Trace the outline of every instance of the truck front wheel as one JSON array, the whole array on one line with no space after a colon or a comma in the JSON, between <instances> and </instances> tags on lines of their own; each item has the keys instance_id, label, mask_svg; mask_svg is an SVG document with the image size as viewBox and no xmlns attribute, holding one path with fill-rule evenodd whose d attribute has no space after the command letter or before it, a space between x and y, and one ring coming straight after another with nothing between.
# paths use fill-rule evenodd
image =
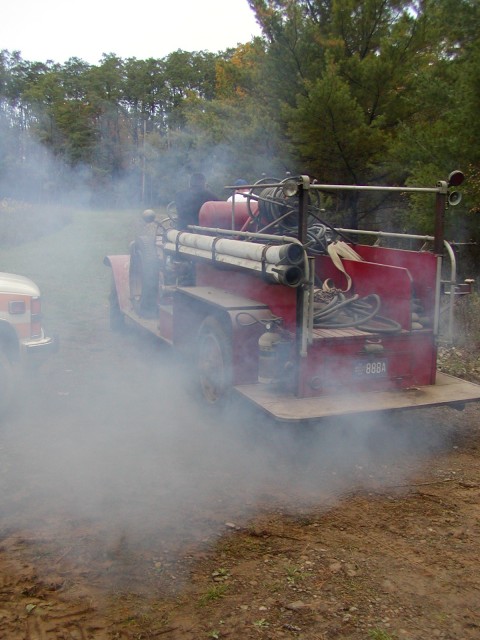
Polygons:
<instances>
[{"instance_id":1,"label":"truck front wheel","mask_svg":"<svg viewBox=\"0 0 480 640\"><path fill-rule=\"evenodd\" d=\"M125 327L125 319L124 315L121 310L119 302L118 295L113 278L112 280L109 298L109 311L110 327L112 331L122 331Z\"/></svg>"},{"instance_id":2,"label":"truck front wheel","mask_svg":"<svg viewBox=\"0 0 480 640\"><path fill-rule=\"evenodd\" d=\"M155 238L152 236L138 236L133 243L131 248L129 278L130 292L132 304L137 314L144 317L155 317L157 314L157 309L159 285L159 263L155 243Z\"/></svg>"},{"instance_id":3,"label":"truck front wheel","mask_svg":"<svg viewBox=\"0 0 480 640\"><path fill-rule=\"evenodd\" d=\"M209 316L201 324L198 335L197 364L198 379L201 392L206 401L211 404L220 404L228 398L232 384L232 353L231 344L224 329L215 317Z\"/></svg>"}]
</instances>

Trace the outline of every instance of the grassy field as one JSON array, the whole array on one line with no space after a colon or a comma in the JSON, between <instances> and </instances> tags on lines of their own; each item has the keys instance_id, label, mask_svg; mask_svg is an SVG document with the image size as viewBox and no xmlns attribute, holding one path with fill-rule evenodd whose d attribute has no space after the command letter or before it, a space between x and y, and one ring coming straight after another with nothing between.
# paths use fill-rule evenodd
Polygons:
<instances>
[{"instance_id":1,"label":"grassy field","mask_svg":"<svg viewBox=\"0 0 480 640\"><path fill-rule=\"evenodd\" d=\"M27 276L36 282L41 289L46 328L51 331L63 332L66 325L87 326L91 320L105 314L111 274L109 269L103 265L103 257L110 253L127 253L129 243L133 238L140 218L138 211L126 210L78 210L72 213L71 222L60 230L25 243L8 248L0 247L0 271L16 273Z\"/></svg>"}]
</instances>

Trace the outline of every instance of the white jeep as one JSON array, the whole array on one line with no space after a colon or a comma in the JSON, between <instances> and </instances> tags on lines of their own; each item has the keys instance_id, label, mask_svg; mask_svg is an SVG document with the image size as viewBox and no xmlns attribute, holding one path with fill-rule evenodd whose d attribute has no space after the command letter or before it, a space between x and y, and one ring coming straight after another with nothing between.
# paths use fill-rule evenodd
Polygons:
<instances>
[{"instance_id":1,"label":"white jeep","mask_svg":"<svg viewBox=\"0 0 480 640\"><path fill-rule=\"evenodd\" d=\"M14 389L16 376L21 370L41 362L46 356L56 350L58 343L56 339L45 335L42 322L40 290L36 284L26 277L14 274L0 272L0 412L5 411L11 400Z\"/></svg>"}]
</instances>

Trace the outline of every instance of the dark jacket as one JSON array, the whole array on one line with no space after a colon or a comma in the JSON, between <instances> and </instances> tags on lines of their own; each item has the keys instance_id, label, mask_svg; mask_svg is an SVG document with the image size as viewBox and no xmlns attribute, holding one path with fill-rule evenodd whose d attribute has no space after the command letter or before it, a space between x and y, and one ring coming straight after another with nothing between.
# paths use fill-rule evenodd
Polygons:
<instances>
[{"instance_id":1,"label":"dark jacket","mask_svg":"<svg viewBox=\"0 0 480 640\"><path fill-rule=\"evenodd\" d=\"M204 188L196 188L191 188L181 191L176 195L175 199L177 215L178 220L177 225L179 229L184 229L189 225L198 225L198 216L201 206L208 201L219 201L218 197L210 191Z\"/></svg>"}]
</instances>

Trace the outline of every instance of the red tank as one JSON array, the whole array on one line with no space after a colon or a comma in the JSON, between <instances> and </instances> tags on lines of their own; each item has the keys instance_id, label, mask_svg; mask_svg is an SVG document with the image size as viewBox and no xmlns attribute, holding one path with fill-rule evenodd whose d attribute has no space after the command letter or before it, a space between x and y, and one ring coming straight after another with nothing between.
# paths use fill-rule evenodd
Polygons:
<instances>
[{"instance_id":1,"label":"red tank","mask_svg":"<svg viewBox=\"0 0 480 640\"><path fill-rule=\"evenodd\" d=\"M205 227L240 230L246 229L251 218L249 211L247 202L235 202L233 207L233 202L219 201L207 201L202 206L199 213L199 225ZM252 200L250 203L250 208L252 215L256 214L258 207L257 203ZM232 218L235 222L232 228Z\"/></svg>"}]
</instances>

